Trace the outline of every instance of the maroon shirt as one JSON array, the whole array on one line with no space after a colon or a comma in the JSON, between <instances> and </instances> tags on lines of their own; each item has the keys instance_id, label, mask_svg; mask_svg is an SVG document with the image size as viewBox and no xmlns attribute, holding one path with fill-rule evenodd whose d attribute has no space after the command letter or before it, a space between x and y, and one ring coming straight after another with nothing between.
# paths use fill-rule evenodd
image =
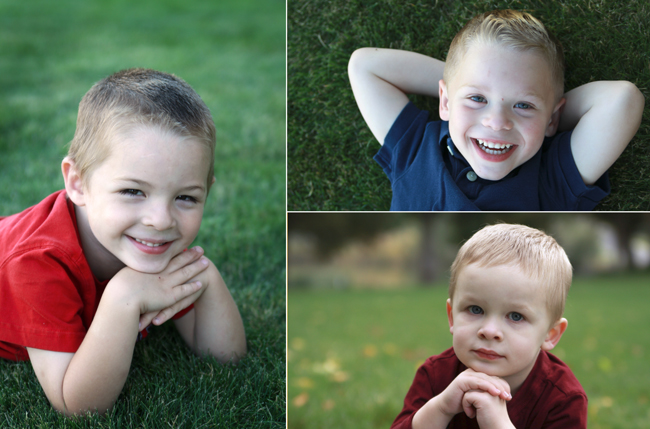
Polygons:
<instances>
[{"instance_id":1,"label":"maroon shirt","mask_svg":"<svg viewBox=\"0 0 650 429\"><path fill-rule=\"evenodd\" d=\"M555 356L544 351L540 351L535 365L518 391L507 404L508 414L514 426L519 429L534 429L547 428L570 429L587 427L587 397L582 387L567 365ZM393 423L391 429L411 429L414 414L431 399L439 394L462 372L468 368L457 359L452 347L439 355L430 357L418 370L404 401L404 407ZM476 418L470 420L463 412L453 418L447 428L479 428Z\"/></svg>"}]
</instances>

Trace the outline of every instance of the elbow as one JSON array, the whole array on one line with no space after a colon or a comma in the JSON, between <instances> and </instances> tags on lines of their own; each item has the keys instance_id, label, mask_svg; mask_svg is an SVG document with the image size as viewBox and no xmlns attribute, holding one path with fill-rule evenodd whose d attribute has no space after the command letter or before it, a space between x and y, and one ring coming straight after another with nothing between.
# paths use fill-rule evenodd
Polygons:
<instances>
[{"instance_id":1,"label":"elbow","mask_svg":"<svg viewBox=\"0 0 650 429\"><path fill-rule=\"evenodd\" d=\"M626 81L619 81L618 86L617 95L623 109L629 113L630 120L636 120L640 126L640 124L645 104L645 97L641 91L633 83Z\"/></svg>"},{"instance_id":2,"label":"elbow","mask_svg":"<svg viewBox=\"0 0 650 429\"><path fill-rule=\"evenodd\" d=\"M363 66L367 61L368 57L375 48L360 48L353 52L348 63L348 72L349 76L353 76L354 74L358 73L363 70Z\"/></svg>"},{"instance_id":3,"label":"elbow","mask_svg":"<svg viewBox=\"0 0 650 429\"><path fill-rule=\"evenodd\" d=\"M212 350L208 350L208 353L216 359L222 364L236 364L245 357L247 353L247 349L245 337L240 341L239 341L227 350L222 351L217 353L213 353Z\"/></svg>"}]
</instances>

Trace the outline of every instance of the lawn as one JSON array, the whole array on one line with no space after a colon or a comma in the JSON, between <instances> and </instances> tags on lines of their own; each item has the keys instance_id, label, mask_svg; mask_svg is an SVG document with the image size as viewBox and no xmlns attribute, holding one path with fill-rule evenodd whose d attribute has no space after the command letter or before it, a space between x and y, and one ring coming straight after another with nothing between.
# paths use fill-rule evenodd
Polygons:
<instances>
[{"instance_id":1,"label":"lawn","mask_svg":"<svg viewBox=\"0 0 650 429\"><path fill-rule=\"evenodd\" d=\"M452 346L445 312L446 284L440 284L432 289L414 288L390 291L344 290L291 290L289 295L288 380L288 425L290 429L335 427L342 428L388 428L401 409L403 400L418 367L428 356L439 353ZM647 428L650 420L650 372L647 361L650 350L650 335L646 332L650 322L650 315L645 309L650 297L647 274L632 275L575 280L569 295L565 314L570 326L553 353L569 365L584 388L589 398L589 428Z\"/></svg>"},{"instance_id":2,"label":"lawn","mask_svg":"<svg viewBox=\"0 0 650 429\"><path fill-rule=\"evenodd\" d=\"M650 95L650 11L646 0L618 1L565 0L549 2L530 0L413 1L409 2L350 0L288 0L288 210L389 210L391 198L391 186L382 169L372 158L380 147L368 129L355 103L347 75L347 64L353 50L366 46L412 50L444 60L452 38L472 16L488 10L509 8L528 11L541 20L563 42L566 58L565 91L595 80L627 80L636 84L646 96ZM610 170L612 193L597 206L597 210L650 210L650 178L647 167L650 157L650 103L646 103L643 122L637 134L623 154ZM414 102L437 118L438 100L413 96Z\"/></svg>"},{"instance_id":3,"label":"lawn","mask_svg":"<svg viewBox=\"0 0 650 429\"><path fill-rule=\"evenodd\" d=\"M219 268L241 311L247 333L249 354L237 367L222 366L212 359L202 360L192 356L170 324L153 330L149 338L137 344L129 377L114 409L105 417L67 419L51 410L29 363L0 362L0 427L258 427L285 427L285 325L285 230L286 22L284 1L238 0L213 2L155 1L30 1L7 0L0 2L0 193L0 216L17 213L64 186L59 165L73 136L79 101L92 84L115 71L131 67L146 67L174 73L192 85L210 108L217 127L216 180L207 203L201 230L195 243L204 247L206 254Z\"/></svg>"}]
</instances>

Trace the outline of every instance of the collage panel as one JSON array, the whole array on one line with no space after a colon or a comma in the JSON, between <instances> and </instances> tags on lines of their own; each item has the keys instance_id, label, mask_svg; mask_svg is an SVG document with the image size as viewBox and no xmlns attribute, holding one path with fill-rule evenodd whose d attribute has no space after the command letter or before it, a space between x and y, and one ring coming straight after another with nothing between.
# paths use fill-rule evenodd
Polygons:
<instances>
[{"instance_id":1,"label":"collage panel","mask_svg":"<svg viewBox=\"0 0 650 429\"><path fill-rule=\"evenodd\" d=\"M440 416L436 410L446 410L444 427L490 427L487 419L508 417L496 427L544 427L544 421L556 419L557 427L587 427L591 428L646 427L650 414L647 356L650 349L649 316L645 308L650 299L650 215L643 213L562 214L558 213L413 214L377 213L288 213L288 429L333 427L350 428L406 427L419 418L431 424ZM469 414L475 416L474 426L466 426Z\"/></svg>"},{"instance_id":2,"label":"collage panel","mask_svg":"<svg viewBox=\"0 0 650 429\"><path fill-rule=\"evenodd\" d=\"M650 184L646 172L650 134L648 129L650 69L648 65L650 13L642 1L621 3L512 1L418 1L411 3L356 0L288 0L288 78L287 205L289 211L640 211L650 210Z\"/></svg>"},{"instance_id":3,"label":"collage panel","mask_svg":"<svg viewBox=\"0 0 650 429\"><path fill-rule=\"evenodd\" d=\"M286 428L286 0L158 1L1 0L0 5L0 428Z\"/></svg>"}]
</instances>

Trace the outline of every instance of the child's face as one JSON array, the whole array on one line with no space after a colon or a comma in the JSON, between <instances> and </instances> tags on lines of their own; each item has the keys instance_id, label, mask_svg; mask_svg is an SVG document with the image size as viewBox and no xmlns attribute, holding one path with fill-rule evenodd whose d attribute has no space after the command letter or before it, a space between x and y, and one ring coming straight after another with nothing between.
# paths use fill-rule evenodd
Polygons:
<instances>
[{"instance_id":1,"label":"child's face","mask_svg":"<svg viewBox=\"0 0 650 429\"><path fill-rule=\"evenodd\" d=\"M151 127L140 126L127 132L112 145L109 157L92 172L80 204L93 236L92 246L105 248L92 252L85 248L86 254L99 255L111 255L132 269L147 273L156 273L162 271L173 257L188 247L197 235L201 222L206 196L207 177L209 166L207 159L208 152L200 142Z\"/></svg>"},{"instance_id":2,"label":"child's face","mask_svg":"<svg viewBox=\"0 0 650 429\"><path fill-rule=\"evenodd\" d=\"M475 264L468 264L459 274L453 299L453 303L448 300L447 307L450 329L453 335L453 348L460 361L473 370L505 379L511 385L511 390L516 391L526 378L534 365L540 349L551 350L560 337L549 342L551 321L547 310L543 287L523 273L520 268L514 265L502 265L491 267L481 267Z\"/></svg>"},{"instance_id":3,"label":"child's face","mask_svg":"<svg viewBox=\"0 0 650 429\"><path fill-rule=\"evenodd\" d=\"M458 66L458 71L448 84L440 80L440 118L449 121L449 128L452 141L479 177L489 180L498 180L533 157L542 145L544 137L554 135L564 99L555 104L555 89L552 83L550 67L541 55L531 52L520 52L494 45L474 44L469 49Z\"/></svg>"}]
</instances>

